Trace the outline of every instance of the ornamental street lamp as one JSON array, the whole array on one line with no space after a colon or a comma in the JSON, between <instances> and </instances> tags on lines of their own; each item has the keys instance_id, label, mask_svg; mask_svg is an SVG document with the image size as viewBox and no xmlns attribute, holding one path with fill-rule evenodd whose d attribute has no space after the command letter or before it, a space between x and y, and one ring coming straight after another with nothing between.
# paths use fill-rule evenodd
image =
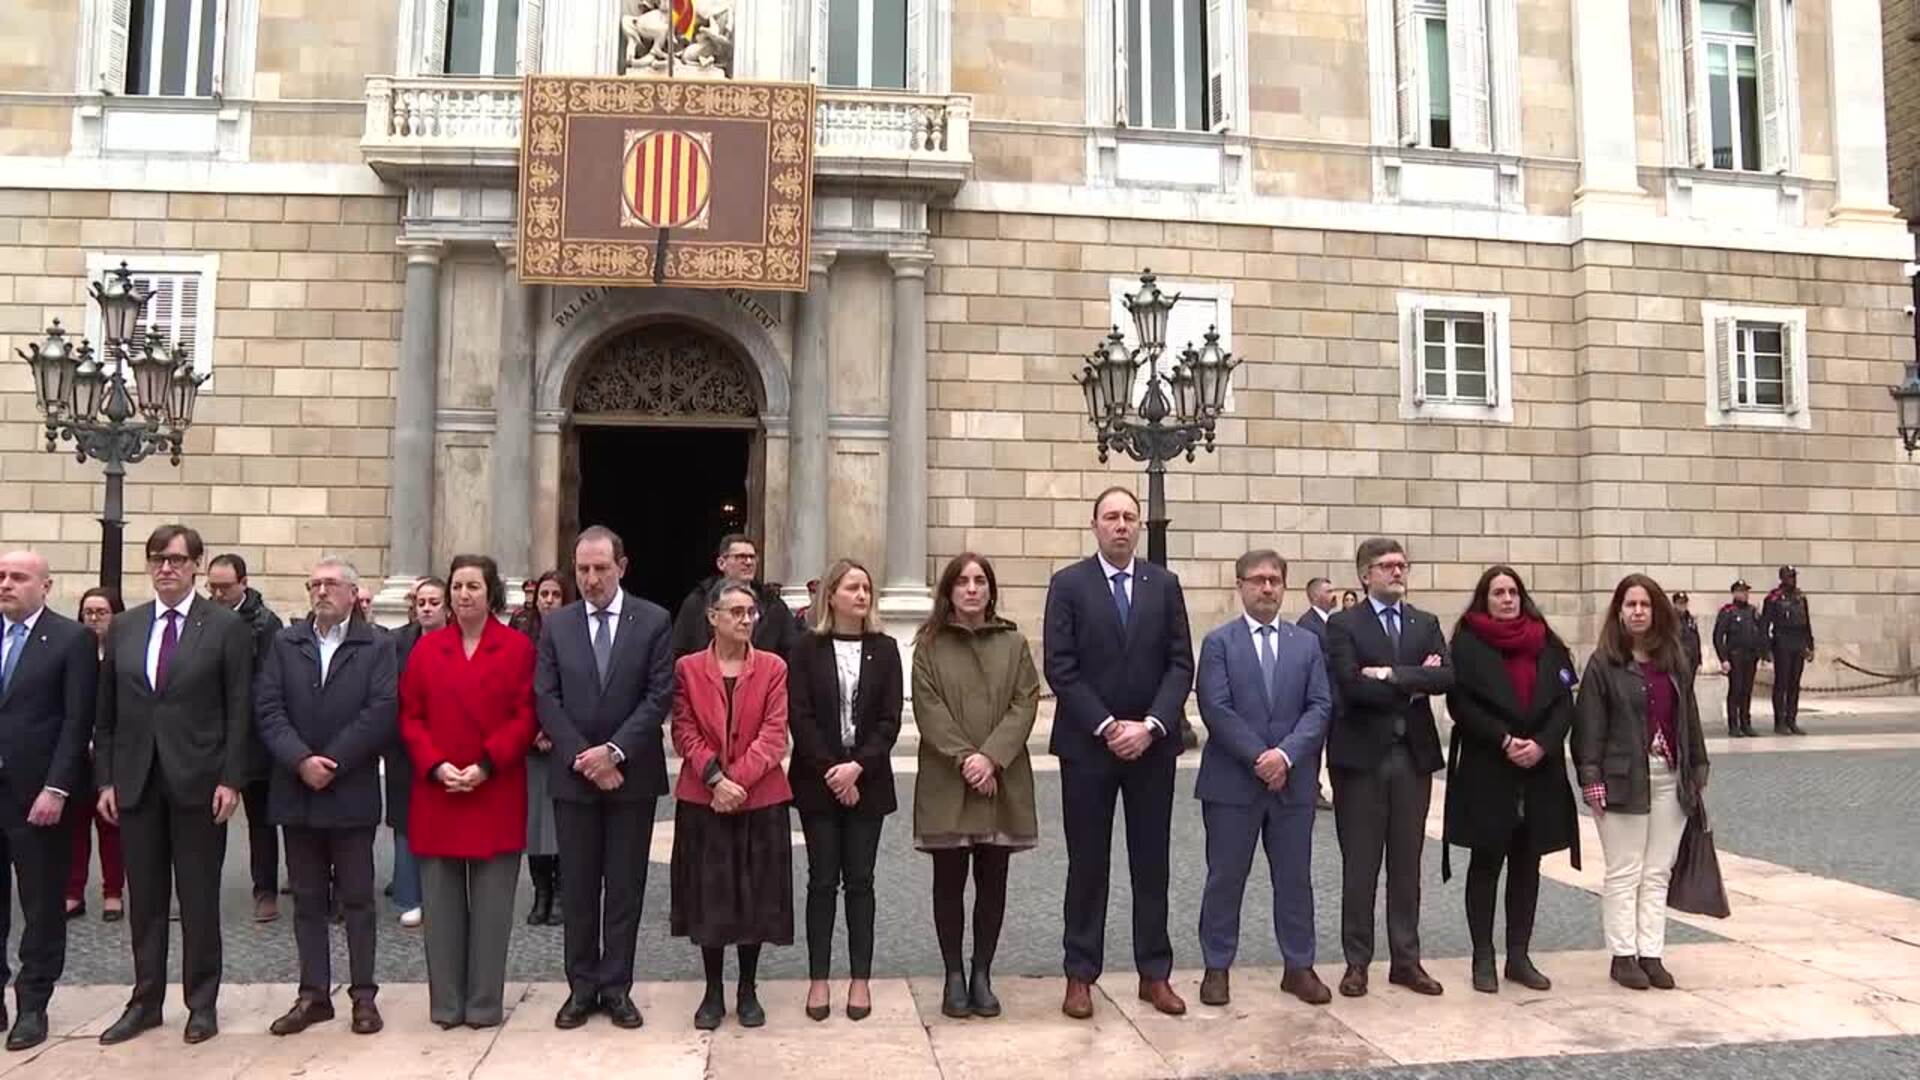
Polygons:
<instances>
[{"instance_id":1,"label":"ornamental street lamp","mask_svg":"<svg viewBox=\"0 0 1920 1080\"><path fill-rule=\"evenodd\" d=\"M1905 381L1899 386L1888 388L1895 405L1897 430L1909 458L1920 445L1920 263L1907 263L1904 268L1910 279L1914 302L1906 309L1913 322L1913 333L1916 350L1915 361L1907 364Z\"/></svg>"},{"instance_id":2,"label":"ornamental street lamp","mask_svg":"<svg viewBox=\"0 0 1920 1080\"><path fill-rule=\"evenodd\" d=\"M178 467L200 387L209 376L195 373L185 346L165 343L157 333L135 340L139 317L154 293L136 282L125 263L92 286L91 296L101 310L106 360L103 365L84 338L76 348L57 318L43 341L15 351L32 370L38 408L45 419L46 450L56 451L61 440L72 441L77 460L97 459L104 463L107 487L102 516L101 585L118 589L121 585L124 519L123 488L126 466L162 452Z\"/></svg>"},{"instance_id":3,"label":"ornamental street lamp","mask_svg":"<svg viewBox=\"0 0 1920 1080\"><path fill-rule=\"evenodd\" d=\"M1198 351L1189 344L1166 374L1161 371L1169 314L1181 297L1163 293L1150 269L1141 275L1141 289L1122 298L1135 323L1137 346L1129 350L1117 326L1093 350L1075 381L1081 387L1102 464L1116 448L1148 466L1148 561L1165 567L1167 519L1164 485L1167 462L1181 455L1193 462L1197 448L1213 451L1216 421L1224 412L1224 399L1233 369L1242 362L1221 348L1216 328L1210 326ZM1147 371L1145 391L1137 395L1133 387L1143 364Z\"/></svg>"}]
</instances>

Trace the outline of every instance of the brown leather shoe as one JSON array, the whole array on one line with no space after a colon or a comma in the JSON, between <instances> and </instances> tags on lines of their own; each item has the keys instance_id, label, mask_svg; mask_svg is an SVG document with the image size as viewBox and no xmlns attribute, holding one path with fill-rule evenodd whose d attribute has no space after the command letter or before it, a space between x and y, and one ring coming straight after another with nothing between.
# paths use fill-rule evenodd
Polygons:
<instances>
[{"instance_id":1,"label":"brown leather shoe","mask_svg":"<svg viewBox=\"0 0 1920 1080\"><path fill-rule=\"evenodd\" d=\"M384 1025L383 1019L374 1002L370 1001L358 1001L353 1003L350 1023L352 1033L360 1035L369 1035L381 1031Z\"/></svg>"},{"instance_id":2,"label":"brown leather shoe","mask_svg":"<svg viewBox=\"0 0 1920 1080\"><path fill-rule=\"evenodd\" d=\"M1168 980L1142 977L1140 981L1138 996L1140 1000L1150 1003L1156 1010L1164 1014L1174 1016L1184 1015L1186 1008L1185 1002L1176 994Z\"/></svg>"},{"instance_id":3,"label":"brown leather shoe","mask_svg":"<svg viewBox=\"0 0 1920 1080\"><path fill-rule=\"evenodd\" d=\"M303 998L297 1001L289 1011L270 1023L269 1032L277 1037L300 1033L313 1025L334 1019L335 1012L331 1004L325 1001L311 1001Z\"/></svg>"},{"instance_id":4,"label":"brown leather shoe","mask_svg":"<svg viewBox=\"0 0 1920 1080\"><path fill-rule=\"evenodd\" d=\"M1418 964L1410 969L1396 971L1390 970L1389 982L1394 985L1399 985L1416 993L1428 996L1438 996L1444 993L1441 984L1427 973Z\"/></svg>"},{"instance_id":5,"label":"brown leather shoe","mask_svg":"<svg viewBox=\"0 0 1920 1080\"><path fill-rule=\"evenodd\" d=\"M254 922L259 923L267 923L275 921L279 918L279 911L277 897L269 895L255 897L254 906Z\"/></svg>"},{"instance_id":6,"label":"brown leather shoe","mask_svg":"<svg viewBox=\"0 0 1920 1080\"><path fill-rule=\"evenodd\" d=\"M1368 990L1368 976L1366 967L1357 965L1349 965L1339 983L1339 990L1342 996L1353 998L1365 996Z\"/></svg>"},{"instance_id":7,"label":"brown leather shoe","mask_svg":"<svg viewBox=\"0 0 1920 1080\"><path fill-rule=\"evenodd\" d=\"M1281 981L1281 989L1310 1005L1325 1005L1331 1001L1332 993L1313 969L1308 968L1286 970Z\"/></svg>"},{"instance_id":8,"label":"brown leather shoe","mask_svg":"<svg viewBox=\"0 0 1920 1080\"><path fill-rule=\"evenodd\" d=\"M1091 983L1068 978L1062 1008L1063 1013L1072 1019L1083 1020L1091 1018L1093 1011L1091 996Z\"/></svg>"},{"instance_id":9,"label":"brown leather shoe","mask_svg":"<svg viewBox=\"0 0 1920 1080\"><path fill-rule=\"evenodd\" d=\"M1199 998L1203 1005L1218 1007L1230 1004L1230 985L1229 974L1226 969L1209 969L1204 973L1199 992Z\"/></svg>"}]
</instances>

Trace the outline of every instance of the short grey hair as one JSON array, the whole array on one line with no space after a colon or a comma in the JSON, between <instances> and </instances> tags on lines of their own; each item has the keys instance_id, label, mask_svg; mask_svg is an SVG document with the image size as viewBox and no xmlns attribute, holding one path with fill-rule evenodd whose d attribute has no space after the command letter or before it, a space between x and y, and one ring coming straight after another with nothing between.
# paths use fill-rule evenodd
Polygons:
<instances>
[{"instance_id":1,"label":"short grey hair","mask_svg":"<svg viewBox=\"0 0 1920 1080\"><path fill-rule=\"evenodd\" d=\"M707 609L712 610L719 608L729 594L736 592L746 596L757 605L760 599L753 588L746 583L736 582L722 577L707 590Z\"/></svg>"},{"instance_id":2,"label":"short grey hair","mask_svg":"<svg viewBox=\"0 0 1920 1080\"><path fill-rule=\"evenodd\" d=\"M345 582L357 588L360 583L359 573L352 562L341 556L329 554L324 554L314 565L314 569L329 567L338 569Z\"/></svg>"}]
</instances>

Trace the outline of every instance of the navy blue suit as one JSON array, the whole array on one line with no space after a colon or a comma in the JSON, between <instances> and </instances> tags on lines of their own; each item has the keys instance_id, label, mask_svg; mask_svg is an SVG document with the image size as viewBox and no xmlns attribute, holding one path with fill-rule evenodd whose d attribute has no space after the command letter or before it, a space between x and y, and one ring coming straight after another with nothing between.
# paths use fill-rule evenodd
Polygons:
<instances>
[{"instance_id":1,"label":"navy blue suit","mask_svg":"<svg viewBox=\"0 0 1920 1080\"><path fill-rule=\"evenodd\" d=\"M1311 871L1311 839L1320 761L1331 719L1331 692L1319 641L1308 632L1278 620L1274 626L1274 668L1270 684L1263 676L1252 629L1243 616L1212 631L1202 644L1198 676L1199 709L1209 734L1194 791L1202 803L1208 871L1198 928L1206 968L1230 969L1237 950L1241 905L1256 843L1264 843L1272 885L1274 928L1287 970L1311 968L1315 941ZM1275 747L1291 762L1286 784L1279 793L1269 791L1253 770L1258 757Z\"/></svg>"},{"instance_id":2,"label":"navy blue suit","mask_svg":"<svg viewBox=\"0 0 1920 1080\"><path fill-rule=\"evenodd\" d=\"M1045 675L1057 698L1050 750L1060 760L1064 825L1069 861L1064 911L1064 969L1070 979L1095 982L1102 971L1115 799L1123 800L1132 894L1133 943L1137 971L1151 980L1170 977L1173 953L1167 930L1170 833L1175 764L1183 748L1184 703L1192 687L1193 663L1187 612L1177 576L1140 558L1133 560L1130 611L1124 625L1100 560L1093 556L1054 573L1047 596L1043 643ZM1138 759L1127 763L1114 755L1096 731L1108 717L1130 721L1157 720L1164 730Z\"/></svg>"}]
</instances>

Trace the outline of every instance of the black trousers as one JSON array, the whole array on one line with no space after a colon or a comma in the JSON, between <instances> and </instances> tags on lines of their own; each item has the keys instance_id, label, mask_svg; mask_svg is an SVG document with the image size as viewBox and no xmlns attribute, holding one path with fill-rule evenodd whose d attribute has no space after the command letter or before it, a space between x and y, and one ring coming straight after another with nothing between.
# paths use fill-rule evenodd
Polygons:
<instances>
[{"instance_id":1,"label":"black trousers","mask_svg":"<svg viewBox=\"0 0 1920 1080\"><path fill-rule=\"evenodd\" d=\"M63 974L67 947L67 929L63 902L65 881L72 861L70 829L64 818L61 824L44 828L27 823L23 812L17 820L10 820L0 831L0 931L0 992L12 976L7 962L5 942L11 929L12 883L17 877L24 925L19 944L19 972L14 984L18 1011L44 1011L55 986Z\"/></svg>"},{"instance_id":2,"label":"black trousers","mask_svg":"<svg viewBox=\"0 0 1920 1080\"><path fill-rule=\"evenodd\" d=\"M1395 970L1410 969L1420 961L1419 931L1422 855L1432 784L1432 775L1416 771L1406 745L1398 743L1371 770L1336 767L1331 770L1336 828L1343 863L1342 944L1347 965L1365 967L1373 958L1375 947L1375 902L1383 856L1386 867L1386 908L1390 961Z\"/></svg>"},{"instance_id":3,"label":"black trousers","mask_svg":"<svg viewBox=\"0 0 1920 1080\"><path fill-rule=\"evenodd\" d=\"M1727 722L1730 730L1751 727L1751 700L1755 684L1755 675L1759 661L1758 653L1735 652L1729 660L1727 700Z\"/></svg>"},{"instance_id":4,"label":"black trousers","mask_svg":"<svg viewBox=\"0 0 1920 1080\"><path fill-rule=\"evenodd\" d=\"M591 1001L602 995L628 995L634 980L637 934L642 914L657 800L650 798L634 801L554 802L559 844L560 885L564 931L564 957L569 987L576 1000Z\"/></svg>"},{"instance_id":5,"label":"black trousers","mask_svg":"<svg viewBox=\"0 0 1920 1080\"><path fill-rule=\"evenodd\" d=\"M1773 650L1774 681L1772 699L1776 727L1797 722L1801 680L1806 661L1805 648L1776 646Z\"/></svg>"},{"instance_id":6,"label":"black trousers","mask_svg":"<svg viewBox=\"0 0 1920 1080\"><path fill-rule=\"evenodd\" d=\"M134 960L134 984L129 1004L157 1011L163 1006L168 971L170 894L177 891L182 945L182 977L185 1001L190 1011L212 1010L217 1002L223 962L219 899L227 836L226 824L213 821L210 802L181 808L168 800L157 767L138 806L121 808L121 825L127 875L128 897L127 913Z\"/></svg>"},{"instance_id":7,"label":"black trousers","mask_svg":"<svg viewBox=\"0 0 1920 1080\"><path fill-rule=\"evenodd\" d=\"M1093 764L1062 760L1060 771L1068 868L1064 906L1064 970L1068 978L1088 982L1097 981L1103 969L1115 798L1123 804L1131 886L1132 939L1137 972L1145 978L1168 979L1174 958L1168 931L1169 850L1176 760L1157 754L1150 760Z\"/></svg>"},{"instance_id":8,"label":"black trousers","mask_svg":"<svg viewBox=\"0 0 1920 1080\"><path fill-rule=\"evenodd\" d=\"M248 835L251 882L255 899L277 896L279 889L279 870L280 856L278 838L268 813L269 780L263 779L248 783L241 791Z\"/></svg>"},{"instance_id":9,"label":"black trousers","mask_svg":"<svg viewBox=\"0 0 1920 1080\"><path fill-rule=\"evenodd\" d=\"M802 813L800 817L807 847L808 875L805 912L810 979L824 980L830 977L834 932L839 893L844 886L848 929L849 974L854 980L871 978L876 912L874 874L884 817L860 813L851 808L839 807L824 813Z\"/></svg>"},{"instance_id":10,"label":"black trousers","mask_svg":"<svg viewBox=\"0 0 1920 1080\"><path fill-rule=\"evenodd\" d=\"M288 874L294 897L294 929L300 967L300 997L315 1002L329 999L332 986L330 933L331 907L336 902L344 914L350 973L349 996L356 1002L375 998L376 925L373 859L374 827L330 829L288 826L284 829Z\"/></svg>"},{"instance_id":11,"label":"black trousers","mask_svg":"<svg viewBox=\"0 0 1920 1080\"><path fill-rule=\"evenodd\" d=\"M1499 878L1504 863L1507 873L1505 899L1506 921L1506 945L1510 956L1523 956L1529 951L1540 886L1540 856L1531 850L1531 838L1524 820L1513 831L1507 848L1473 848L1465 885L1465 905L1471 940L1476 952L1490 952L1493 948L1493 926Z\"/></svg>"}]
</instances>

